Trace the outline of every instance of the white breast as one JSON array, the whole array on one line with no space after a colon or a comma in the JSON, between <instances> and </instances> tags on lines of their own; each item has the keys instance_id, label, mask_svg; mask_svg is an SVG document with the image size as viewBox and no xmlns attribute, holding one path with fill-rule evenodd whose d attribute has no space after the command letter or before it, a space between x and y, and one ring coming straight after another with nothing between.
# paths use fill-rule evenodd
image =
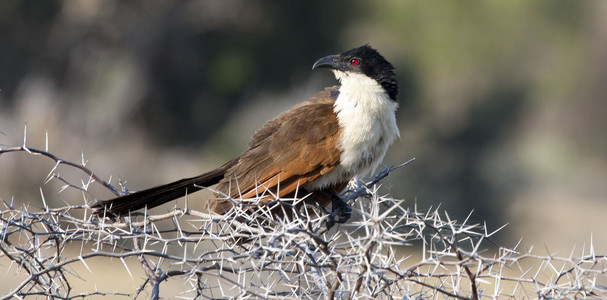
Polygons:
<instances>
[{"instance_id":1,"label":"white breast","mask_svg":"<svg viewBox=\"0 0 607 300\"><path fill-rule=\"evenodd\" d=\"M396 122L395 114L398 104L390 99L388 95L376 81L362 74L334 71L336 78L341 81L340 93L334 104L334 110L337 116L341 131L339 147L342 152L340 160L340 166L326 174L307 187L313 189L323 188L331 184L346 181L354 177L368 175L376 170L383 159L388 148L399 135L399 131Z\"/></svg>"}]
</instances>

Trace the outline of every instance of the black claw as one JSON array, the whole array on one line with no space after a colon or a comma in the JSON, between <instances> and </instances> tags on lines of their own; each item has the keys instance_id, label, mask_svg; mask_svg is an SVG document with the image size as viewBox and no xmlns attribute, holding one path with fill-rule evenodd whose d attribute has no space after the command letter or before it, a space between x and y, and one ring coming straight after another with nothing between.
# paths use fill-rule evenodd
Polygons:
<instances>
[{"instance_id":1,"label":"black claw","mask_svg":"<svg viewBox=\"0 0 607 300\"><path fill-rule=\"evenodd\" d=\"M328 215L325 224L327 230L331 229L336 223L344 223L349 220L352 214L352 209L349 204L338 196L332 193L325 191L320 191L323 195L330 199L332 204L332 208L330 213L326 210L324 206L322 205L315 199L321 212ZM308 192L304 190L304 192Z\"/></svg>"},{"instance_id":2,"label":"black claw","mask_svg":"<svg viewBox=\"0 0 607 300\"><path fill-rule=\"evenodd\" d=\"M331 228L337 223L344 223L351 217L352 213L352 209L349 204L339 197L334 195L333 194L331 198L332 202L332 211L328 218L327 229Z\"/></svg>"}]
</instances>

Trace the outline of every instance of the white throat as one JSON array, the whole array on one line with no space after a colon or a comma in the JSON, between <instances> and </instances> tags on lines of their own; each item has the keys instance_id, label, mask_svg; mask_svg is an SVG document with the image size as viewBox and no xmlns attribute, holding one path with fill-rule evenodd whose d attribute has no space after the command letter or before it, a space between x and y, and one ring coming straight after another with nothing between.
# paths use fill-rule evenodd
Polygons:
<instances>
[{"instance_id":1,"label":"white throat","mask_svg":"<svg viewBox=\"0 0 607 300\"><path fill-rule=\"evenodd\" d=\"M341 81L340 93L334 104L334 110L337 115L338 121L341 128L340 147L342 151L341 164L348 172L355 176L362 175L369 175L370 172L374 172L383 159L388 148L399 135L399 131L396 123L395 112L399 104L392 100L380 84L368 76L358 73L346 73L339 71L334 71L336 78Z\"/></svg>"},{"instance_id":2,"label":"white throat","mask_svg":"<svg viewBox=\"0 0 607 300\"><path fill-rule=\"evenodd\" d=\"M369 175L374 172L382 161L388 148L399 135L399 131L396 122L395 114L398 104L390 98L381 85L374 80L362 74L354 73L347 73L333 70L335 76L341 83L338 96L334 104L334 112L336 113L341 132L338 146L342 152L340 159L340 165L307 187L320 188L336 183L347 181L354 177Z\"/></svg>"}]
</instances>

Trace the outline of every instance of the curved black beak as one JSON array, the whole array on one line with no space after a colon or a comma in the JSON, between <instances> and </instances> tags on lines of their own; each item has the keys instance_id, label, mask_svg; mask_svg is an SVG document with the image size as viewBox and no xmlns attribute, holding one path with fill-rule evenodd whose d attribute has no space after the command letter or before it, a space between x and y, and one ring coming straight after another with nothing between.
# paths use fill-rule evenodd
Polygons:
<instances>
[{"instance_id":1,"label":"curved black beak","mask_svg":"<svg viewBox=\"0 0 607 300\"><path fill-rule=\"evenodd\" d=\"M313 70L319 68L323 68L338 69L339 63L339 55L330 55L321 58L315 62L312 68Z\"/></svg>"}]
</instances>

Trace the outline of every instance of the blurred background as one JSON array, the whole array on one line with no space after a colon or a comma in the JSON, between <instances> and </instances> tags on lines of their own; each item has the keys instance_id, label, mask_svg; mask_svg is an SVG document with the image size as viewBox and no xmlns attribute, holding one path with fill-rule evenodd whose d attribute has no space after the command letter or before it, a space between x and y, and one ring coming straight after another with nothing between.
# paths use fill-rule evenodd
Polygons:
<instances>
[{"instance_id":1,"label":"blurred background","mask_svg":"<svg viewBox=\"0 0 607 300\"><path fill-rule=\"evenodd\" d=\"M498 239L510 248L522 238L521 247L534 246L567 253L576 245L580 248L592 241L597 253L607 253L607 95L607 1L514 0L510 1L264 1L260 0L186 1L58 1L28 1L4 0L0 2L0 141L2 147L22 144L25 123L30 146L44 149L47 132L50 152L72 161L88 160L87 166L102 177L127 180L129 189L137 190L200 173L215 167L244 150L252 133L269 119L324 88L337 83L328 70L310 70L315 59L369 43L395 65L401 89L398 116L401 137L389 151L384 163L394 166L415 156L415 162L394 172L384 183L387 193L423 210L438 206L452 218L462 220L471 213L472 222L486 222L490 230L508 224ZM82 202L82 196L58 192L57 186L42 184L53 163L46 159L15 153L0 156L0 199L41 205L40 187L50 205Z\"/></svg>"}]
</instances>

